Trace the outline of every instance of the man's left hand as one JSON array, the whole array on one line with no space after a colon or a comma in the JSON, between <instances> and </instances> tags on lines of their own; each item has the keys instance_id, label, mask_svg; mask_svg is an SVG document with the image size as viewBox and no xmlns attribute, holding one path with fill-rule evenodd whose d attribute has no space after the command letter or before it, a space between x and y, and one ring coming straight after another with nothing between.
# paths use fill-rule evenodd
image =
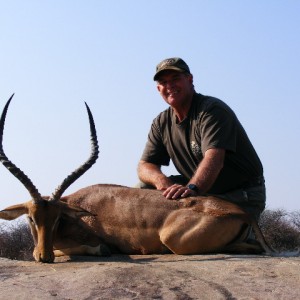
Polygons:
<instances>
[{"instance_id":1,"label":"man's left hand","mask_svg":"<svg viewBox=\"0 0 300 300\"><path fill-rule=\"evenodd\" d=\"M164 195L167 199L171 199L173 200L190 196L197 196L197 192L190 189L186 186L181 185L177 184L174 184L166 189L163 193L163 197Z\"/></svg>"}]
</instances>

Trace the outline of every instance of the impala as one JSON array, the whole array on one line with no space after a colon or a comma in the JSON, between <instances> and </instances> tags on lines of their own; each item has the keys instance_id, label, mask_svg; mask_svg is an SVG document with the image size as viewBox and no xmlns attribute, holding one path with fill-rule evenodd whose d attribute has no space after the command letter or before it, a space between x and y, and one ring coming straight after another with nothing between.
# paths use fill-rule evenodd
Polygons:
<instances>
[{"instance_id":1,"label":"impala","mask_svg":"<svg viewBox=\"0 0 300 300\"><path fill-rule=\"evenodd\" d=\"M165 253L186 254L197 254L223 252L246 253L258 253L265 252L272 255L273 250L268 246L255 220L248 214L236 205L214 197L190 197L179 200L168 200L162 196L160 191L138 189L121 186L100 184L86 187L70 195L62 197L66 189L95 163L98 157L98 144L95 126L90 109L86 103L90 126L91 142L91 154L88 160L68 176L51 196L43 197L28 177L16 166L9 160L3 150L3 136L5 120L8 108L13 96L13 94L4 107L0 123L0 159L3 164L26 188L31 196L30 201L8 207L0 212L0 219L13 220L24 214L27 215L35 245L33 255L36 261L52 263L56 256L67 255L109 255L112 251L127 254L161 254ZM244 242L247 230L251 225L254 230L258 244L251 244Z\"/></svg>"}]
</instances>

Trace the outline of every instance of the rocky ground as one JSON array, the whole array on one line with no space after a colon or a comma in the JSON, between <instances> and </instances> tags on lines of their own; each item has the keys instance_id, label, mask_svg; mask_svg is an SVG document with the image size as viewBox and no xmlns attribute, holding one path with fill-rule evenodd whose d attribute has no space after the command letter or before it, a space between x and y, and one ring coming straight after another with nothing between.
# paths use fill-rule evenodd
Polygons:
<instances>
[{"instance_id":1,"label":"rocky ground","mask_svg":"<svg viewBox=\"0 0 300 300\"><path fill-rule=\"evenodd\" d=\"M283 257L274 258L262 256L224 255L217 255L195 255L189 256L167 255L149 255L137 256L115 255L107 258L89 257L63 257L58 259L52 264L46 264L24 261L13 261L8 259L0 258L0 299L75 299L182 299L186 300L193 299L277 299L300 300L300 257L287 258Z\"/></svg>"}]
</instances>

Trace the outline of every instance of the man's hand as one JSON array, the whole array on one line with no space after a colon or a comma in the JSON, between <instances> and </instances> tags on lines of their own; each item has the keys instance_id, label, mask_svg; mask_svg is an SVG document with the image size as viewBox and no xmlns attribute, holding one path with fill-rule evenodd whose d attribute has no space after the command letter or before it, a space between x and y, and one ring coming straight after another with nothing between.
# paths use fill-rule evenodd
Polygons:
<instances>
[{"instance_id":1,"label":"man's hand","mask_svg":"<svg viewBox=\"0 0 300 300\"><path fill-rule=\"evenodd\" d=\"M163 196L164 196L168 199L173 199L173 200L190 196L197 196L197 192L190 189L186 186L181 185L177 184L173 184L173 185L169 187L163 192Z\"/></svg>"}]
</instances>

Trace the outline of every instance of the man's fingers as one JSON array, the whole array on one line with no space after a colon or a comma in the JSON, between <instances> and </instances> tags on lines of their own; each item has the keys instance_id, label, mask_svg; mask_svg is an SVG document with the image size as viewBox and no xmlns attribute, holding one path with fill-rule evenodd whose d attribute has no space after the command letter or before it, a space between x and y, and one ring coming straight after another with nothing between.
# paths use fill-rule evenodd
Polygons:
<instances>
[{"instance_id":1,"label":"man's fingers","mask_svg":"<svg viewBox=\"0 0 300 300\"><path fill-rule=\"evenodd\" d=\"M193 191L192 191L185 186L180 185L176 184L173 185L165 190L163 193L163 197L164 196L168 199L177 199L189 196L194 194Z\"/></svg>"},{"instance_id":2,"label":"man's fingers","mask_svg":"<svg viewBox=\"0 0 300 300\"><path fill-rule=\"evenodd\" d=\"M181 185L175 184L169 187L163 192L163 196L164 196L168 199L174 199L173 197L180 187L182 187Z\"/></svg>"}]
</instances>

